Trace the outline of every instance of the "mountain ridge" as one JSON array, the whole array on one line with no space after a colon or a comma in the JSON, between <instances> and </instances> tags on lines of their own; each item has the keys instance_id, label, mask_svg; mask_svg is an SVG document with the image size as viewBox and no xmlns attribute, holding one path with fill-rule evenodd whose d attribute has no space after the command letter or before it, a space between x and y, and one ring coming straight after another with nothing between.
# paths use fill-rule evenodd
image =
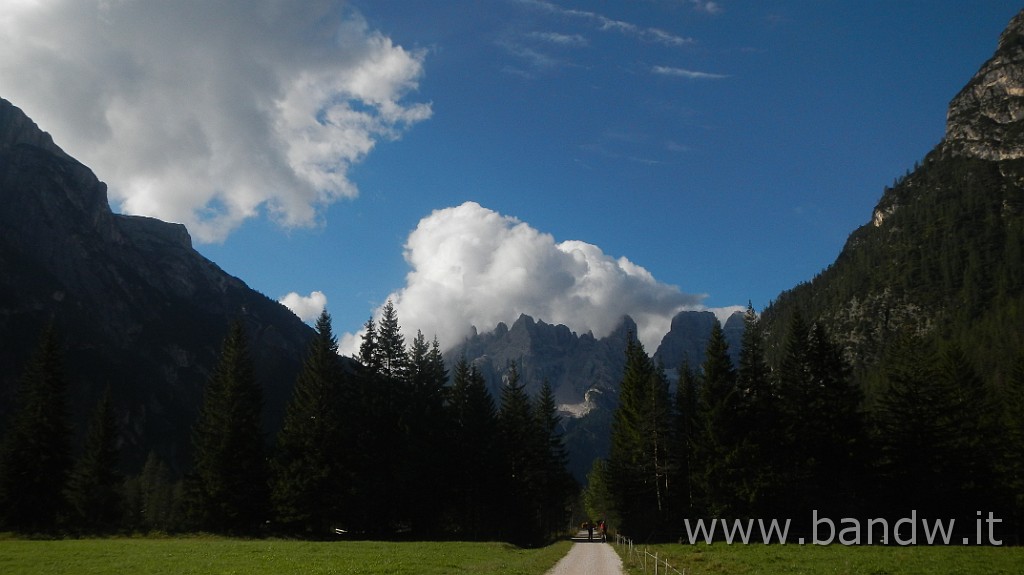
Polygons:
<instances>
[{"instance_id":1,"label":"mountain ridge","mask_svg":"<svg viewBox=\"0 0 1024 575\"><path fill-rule=\"evenodd\" d=\"M6 271L0 279L0 338L9 343L0 350L0 417L10 411L23 365L43 325L52 320L63 335L71 377L76 419L80 423L108 384L113 388L116 407L125 427L129 458L138 464L154 448L173 464L181 464L189 447L189 423L197 410L203 385L213 367L230 320L239 319L246 325L264 381L268 429L279 421L312 330L280 304L256 292L195 251L185 226L146 217L114 214L108 205L105 184L88 168L67 154L14 104L0 98L0 266Z\"/></svg>"},{"instance_id":2,"label":"mountain ridge","mask_svg":"<svg viewBox=\"0 0 1024 575\"><path fill-rule=\"evenodd\" d=\"M522 313L511 327L502 322L491 331L473 334L445 353L450 371L462 357L476 367L488 383L488 389L493 397L500 398L505 374L510 363L515 363L521 381L529 394L535 396L545 381L551 385L562 421L562 426L569 456L570 470L578 480L583 481L594 459L606 457L608 453L612 414L618 403L619 384L623 375L627 337L635 337L638 324L627 314L612 332L599 339L591 333L577 334L565 325L548 324ZM695 370L704 359L704 350L717 316L711 311L681 311L673 318L670 329L653 355L654 359L664 365L671 384L675 385L676 373L685 358ZM743 313L734 313L724 326L734 359L738 356L743 327Z\"/></svg>"}]
</instances>

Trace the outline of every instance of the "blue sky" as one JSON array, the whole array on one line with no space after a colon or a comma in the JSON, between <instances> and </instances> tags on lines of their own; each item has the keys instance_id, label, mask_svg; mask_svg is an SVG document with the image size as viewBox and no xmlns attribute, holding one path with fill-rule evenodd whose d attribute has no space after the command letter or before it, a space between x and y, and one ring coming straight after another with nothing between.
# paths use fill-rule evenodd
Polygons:
<instances>
[{"instance_id":1,"label":"blue sky","mask_svg":"<svg viewBox=\"0 0 1024 575\"><path fill-rule=\"evenodd\" d=\"M400 301L399 314L428 335L439 313L463 316L434 333L457 339L473 326L522 311L584 331L607 329L597 304L651 317L686 307L766 306L779 292L811 278L836 258L850 232L867 221L884 188L920 160L943 136L946 104L994 51L999 34L1021 6L997 1L828 2L651 0L589 2L558 0L292 2L226 2L216 10L194 0L169 3L173 15L113 3L87 3L55 24L56 10L71 0L20 2L0 23L15 48L0 58L0 95L17 104L109 185L114 209L188 223L200 252L268 297L323 292L338 332L356 332L390 295ZM202 29L188 11L213 11L209 33L95 35L104 26ZM490 247L508 255L493 261L452 242L479 242L476 233L507 238ZM439 287L438 273L476 266L488 280ZM591 276L584 294L564 291L577 270L603 267L610 276ZM523 281L537 290L511 290L501 278L506 262L518 262ZM76 62L69 52L91 54L89 67ZM546 265L563 271L535 276Z\"/></svg>"}]
</instances>

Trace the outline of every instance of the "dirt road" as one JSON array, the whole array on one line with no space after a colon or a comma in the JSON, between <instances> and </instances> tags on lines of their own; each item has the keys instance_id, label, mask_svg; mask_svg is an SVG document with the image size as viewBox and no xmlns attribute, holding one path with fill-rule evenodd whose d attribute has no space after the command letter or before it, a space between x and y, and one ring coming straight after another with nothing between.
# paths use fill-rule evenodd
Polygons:
<instances>
[{"instance_id":1,"label":"dirt road","mask_svg":"<svg viewBox=\"0 0 1024 575\"><path fill-rule=\"evenodd\" d=\"M583 531L573 539L575 542L568 554L559 561L546 575L622 575L622 564L619 557L610 544L600 542L597 536L593 542L587 541L587 531Z\"/></svg>"}]
</instances>

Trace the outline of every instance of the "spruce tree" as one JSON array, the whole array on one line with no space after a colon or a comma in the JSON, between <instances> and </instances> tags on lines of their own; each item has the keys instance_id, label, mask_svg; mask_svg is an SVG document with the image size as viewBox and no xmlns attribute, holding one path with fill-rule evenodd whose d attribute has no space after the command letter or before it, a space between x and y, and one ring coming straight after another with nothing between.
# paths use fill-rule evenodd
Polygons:
<instances>
[{"instance_id":1,"label":"spruce tree","mask_svg":"<svg viewBox=\"0 0 1024 575\"><path fill-rule=\"evenodd\" d=\"M410 363L394 304L388 299L374 332L372 319L367 324L360 350L360 361L364 367L357 381L352 422L348 425L353 429L350 471L353 479L353 489L348 507L354 522L365 531L381 536L387 536L408 524L408 518L401 515L407 512L410 494L407 489L411 482L408 473L408 419L411 384Z\"/></svg>"},{"instance_id":2,"label":"spruce tree","mask_svg":"<svg viewBox=\"0 0 1024 575\"><path fill-rule=\"evenodd\" d=\"M376 324L371 316L364 325L362 338L358 355L358 359L363 366L370 372L376 373L380 371L379 360L379 355L377 347L377 333Z\"/></svg>"},{"instance_id":3,"label":"spruce tree","mask_svg":"<svg viewBox=\"0 0 1024 575\"><path fill-rule=\"evenodd\" d=\"M641 540L656 536L671 509L668 486L672 473L670 452L673 425L667 380L662 370L647 355L642 345L630 334L627 342L624 374L620 387L619 404L613 416L608 471L609 484L620 516L622 532Z\"/></svg>"},{"instance_id":4,"label":"spruce tree","mask_svg":"<svg viewBox=\"0 0 1024 575\"><path fill-rule=\"evenodd\" d=\"M792 514L802 515L810 510L811 505L808 489L814 489L816 459L812 456L815 451L809 444L815 440L817 432L815 419L820 416L820 406L815 403L814 378L811 372L810 327L800 312L796 310L790 320L783 346L783 355L776 372L776 387L778 398L779 418L776 430L778 435L775 462L779 480L784 487L780 498Z\"/></svg>"},{"instance_id":5,"label":"spruce tree","mask_svg":"<svg viewBox=\"0 0 1024 575\"><path fill-rule=\"evenodd\" d=\"M406 513L413 529L419 536L434 537L438 532L437 519L443 511L443 503L448 497L449 486L445 480L446 459L450 455L444 445L447 421L444 406L444 397L448 376L437 338L428 344L422 333L418 331L409 350L409 382L401 416L405 435L402 442L406 455L404 463L404 485L400 488L406 495Z\"/></svg>"},{"instance_id":6,"label":"spruce tree","mask_svg":"<svg viewBox=\"0 0 1024 575\"><path fill-rule=\"evenodd\" d=\"M408 512L411 480L408 474L409 446L407 442L409 435L409 421L407 417L411 398L411 372L409 359L394 303L389 299L386 303L377 326L376 346L378 371L376 375L376 387L371 392L375 399L373 406L375 440L370 443L372 447L370 463L374 472L371 502L376 499L376 509L372 510L376 516L374 529L380 532L391 532L407 520L402 515Z\"/></svg>"},{"instance_id":7,"label":"spruce tree","mask_svg":"<svg viewBox=\"0 0 1024 575\"><path fill-rule=\"evenodd\" d=\"M385 378L398 381L405 380L409 377L409 358L405 346L404 337L401 332L397 312L392 301L389 299L384 306L378 326L375 344L380 373Z\"/></svg>"},{"instance_id":8,"label":"spruce tree","mask_svg":"<svg viewBox=\"0 0 1024 575\"><path fill-rule=\"evenodd\" d=\"M288 530L324 537L338 518L345 488L341 458L343 442L341 405L344 374L340 365L337 342L332 330L330 314L324 309L316 322L316 334L310 342L302 370L298 376L278 439L277 451L273 461L273 485L272 494L275 514L279 522Z\"/></svg>"},{"instance_id":9,"label":"spruce tree","mask_svg":"<svg viewBox=\"0 0 1024 575\"><path fill-rule=\"evenodd\" d=\"M887 493L891 494L890 508L893 513L904 512L913 509L925 516L947 513L950 499L957 491L949 457L957 440L950 413L952 401L947 388L936 381L937 352L931 343L914 336L903 335L891 346L886 355L884 376L887 388L881 398L877 416L878 441L882 450L881 470Z\"/></svg>"},{"instance_id":10,"label":"spruce tree","mask_svg":"<svg viewBox=\"0 0 1024 575\"><path fill-rule=\"evenodd\" d=\"M996 407L993 403L988 385L981 377L973 363L958 345L949 345L941 352L937 367L936 384L945 389L945 395L950 403L947 408L948 422L952 432L952 443L948 446L949 474L958 492L954 501L948 503L949 511L970 522L976 510L991 509L996 505L996 462L998 457L997 444L1000 438L997 429Z\"/></svg>"},{"instance_id":11,"label":"spruce tree","mask_svg":"<svg viewBox=\"0 0 1024 575\"><path fill-rule=\"evenodd\" d=\"M64 491L72 463L66 396L68 386L57 330L51 322L44 330L37 348L22 377L15 413L11 416L0 450L0 525L7 529L25 533L54 533L67 509Z\"/></svg>"},{"instance_id":12,"label":"spruce tree","mask_svg":"<svg viewBox=\"0 0 1024 575\"><path fill-rule=\"evenodd\" d=\"M821 322L815 322L808 335L809 369L813 383L811 404L815 408L809 433L803 437L803 442L810 450L810 458L816 462L815 475L808 489L808 496L813 499L812 505L820 511L837 515L855 512L860 507L860 495L867 480L865 471L867 452L865 423L862 412L863 393L860 387L853 381L849 365L843 356L842 349L834 342Z\"/></svg>"},{"instance_id":13,"label":"spruce tree","mask_svg":"<svg viewBox=\"0 0 1024 575\"><path fill-rule=\"evenodd\" d=\"M800 313L795 312L786 335L784 354L777 375L776 388L778 392L778 450L775 459L778 480L783 487L781 499L799 516L806 516L814 509L835 515L853 511L858 507L857 491L866 481L864 475L865 431L861 412L862 394L860 388L853 383L848 365L839 346L834 343L820 322L808 325Z\"/></svg>"},{"instance_id":14,"label":"spruce tree","mask_svg":"<svg viewBox=\"0 0 1024 575\"><path fill-rule=\"evenodd\" d=\"M109 386L94 413L86 437L84 451L77 461L69 479L67 497L73 511L73 521L80 530L96 533L107 533L116 530L123 516L123 487L124 479L120 471L120 452L118 446L118 430L114 412L111 403L111 392Z\"/></svg>"},{"instance_id":15,"label":"spruce tree","mask_svg":"<svg viewBox=\"0 0 1024 575\"><path fill-rule=\"evenodd\" d=\"M207 386L198 420L193 430L194 472L189 479L189 515L200 529L218 533L239 534L254 534L269 517L268 465L265 457L264 438L261 425L262 391L256 380L244 327L239 320L232 325L224 342L219 362Z\"/></svg>"},{"instance_id":16,"label":"spruce tree","mask_svg":"<svg viewBox=\"0 0 1024 575\"><path fill-rule=\"evenodd\" d=\"M540 512L538 506L543 450L547 446L540 441L539 430L530 400L520 380L517 367L514 363L510 363L506 372L498 417L499 443L502 452L504 507L501 519L502 536L509 541L521 544L537 544L544 540L540 522Z\"/></svg>"},{"instance_id":17,"label":"spruce tree","mask_svg":"<svg viewBox=\"0 0 1024 575\"><path fill-rule=\"evenodd\" d=\"M999 505L997 483L998 461L1009 462L997 448L1006 441L1013 441L1013 435L1000 436L988 387L964 352L955 345L940 346L933 341L903 336L887 354L884 367L886 387L876 414L878 441L882 448L882 468L885 485L894 498L887 505L897 511L917 510L920 515L949 517L959 523L973 523L976 511Z\"/></svg>"},{"instance_id":18,"label":"spruce tree","mask_svg":"<svg viewBox=\"0 0 1024 575\"><path fill-rule=\"evenodd\" d=\"M720 323L715 321L706 349L705 359L701 367L703 385L698 392L694 457L695 469L694 480L700 508L710 516L729 517L741 516L747 512L737 492L740 485L743 448L739 417L740 395L736 387L736 373L729 356L728 345Z\"/></svg>"},{"instance_id":19,"label":"spruce tree","mask_svg":"<svg viewBox=\"0 0 1024 575\"><path fill-rule=\"evenodd\" d=\"M745 471L742 475L739 491L751 516L768 517L778 517L783 510L779 504L779 493L781 489L777 471L779 408L765 347L764 327L749 301L744 316L744 330L741 342L736 381L737 390L740 394L739 417L743 422L740 441L744 448Z\"/></svg>"},{"instance_id":20,"label":"spruce tree","mask_svg":"<svg viewBox=\"0 0 1024 575\"><path fill-rule=\"evenodd\" d=\"M672 467L675 473L670 482L673 504L673 513L680 518L694 517L696 513L693 479L698 469L694 458L698 427L697 412L699 376L685 359L678 371L679 377L677 384L675 399L675 438L670 453L673 458Z\"/></svg>"},{"instance_id":21,"label":"spruce tree","mask_svg":"<svg viewBox=\"0 0 1024 575\"><path fill-rule=\"evenodd\" d=\"M541 526L546 537L550 537L562 530L567 523L569 503L577 485L567 470L568 456L560 430L560 418L550 383L545 379L533 407L542 442L544 446L541 463L540 494Z\"/></svg>"},{"instance_id":22,"label":"spruce tree","mask_svg":"<svg viewBox=\"0 0 1024 575\"><path fill-rule=\"evenodd\" d=\"M145 532L154 531L171 532L182 527L183 498L181 482L173 482L170 467L154 452L150 452L140 474L125 481L126 527L132 530Z\"/></svg>"},{"instance_id":23,"label":"spruce tree","mask_svg":"<svg viewBox=\"0 0 1024 575\"><path fill-rule=\"evenodd\" d=\"M1024 351L1020 351L1014 363L1007 381L998 397L1001 408L1001 423L1004 439L998 443L1001 453L998 461L997 470L999 475L1000 491L1004 507L1009 510L1009 523L1008 528L1013 529L1018 541L1022 540L1024 529Z\"/></svg>"},{"instance_id":24,"label":"spruce tree","mask_svg":"<svg viewBox=\"0 0 1024 575\"><path fill-rule=\"evenodd\" d=\"M749 403L757 404L766 398L772 398L773 392L765 346L764 331L760 319L749 301L744 316L744 329L742 337L737 374L737 385L743 395L750 398Z\"/></svg>"},{"instance_id":25,"label":"spruce tree","mask_svg":"<svg viewBox=\"0 0 1024 575\"><path fill-rule=\"evenodd\" d=\"M498 427L497 410L481 374L462 357L455 365L448 401L449 419L451 423L447 449L452 452L448 476L453 497L454 531L461 536L475 541L495 537L501 524L504 477L498 445Z\"/></svg>"}]
</instances>

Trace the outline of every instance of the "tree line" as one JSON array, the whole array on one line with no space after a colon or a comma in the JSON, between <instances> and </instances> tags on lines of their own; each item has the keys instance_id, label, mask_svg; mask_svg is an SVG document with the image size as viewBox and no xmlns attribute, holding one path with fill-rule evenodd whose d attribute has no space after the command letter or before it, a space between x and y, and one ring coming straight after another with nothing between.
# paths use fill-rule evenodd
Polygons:
<instances>
[{"instance_id":1,"label":"tree line","mask_svg":"<svg viewBox=\"0 0 1024 575\"><path fill-rule=\"evenodd\" d=\"M0 443L0 529L29 534L85 534L142 531L199 531L243 536L278 535L318 538L330 537L504 540L523 545L541 544L565 530L577 486L565 468L567 460L552 390L546 383L537 398L527 396L516 365L509 364L497 405L477 369L462 357L449 375L437 339L429 343L420 332L407 347L392 303L388 302L378 323L369 319L356 361L340 357L327 310L318 319L282 425L271 442L261 427L263 400L242 322L233 323L224 341L218 363L209 380L192 433L193 466L182 478L174 477L166 463L152 453L140 473L126 478L119 463L119 429L109 396L99 403L79 455L73 458L67 411L68 379L64 371L56 329L47 329L23 376L16 409Z\"/></svg>"},{"instance_id":2,"label":"tree line","mask_svg":"<svg viewBox=\"0 0 1024 575\"><path fill-rule=\"evenodd\" d=\"M673 393L664 366L655 364L635 338L628 343L619 405L614 415L610 456L594 463L583 498L589 512L611 516L623 532L638 540L678 540L686 518L792 519L793 532L810 532L812 512L834 518L902 518L914 509L920 517L952 519L972 532L979 511L1000 517L1003 541L1019 541L1024 515L1024 353L1008 381L986 381L958 345L908 335L889 346L871 397L866 396L838 346L820 323L806 321L798 311L790 320L779 362L768 364L764 329L757 314L748 306L738 365L732 363L720 325L716 325L708 341L705 360L699 365L682 364Z\"/></svg>"}]
</instances>

